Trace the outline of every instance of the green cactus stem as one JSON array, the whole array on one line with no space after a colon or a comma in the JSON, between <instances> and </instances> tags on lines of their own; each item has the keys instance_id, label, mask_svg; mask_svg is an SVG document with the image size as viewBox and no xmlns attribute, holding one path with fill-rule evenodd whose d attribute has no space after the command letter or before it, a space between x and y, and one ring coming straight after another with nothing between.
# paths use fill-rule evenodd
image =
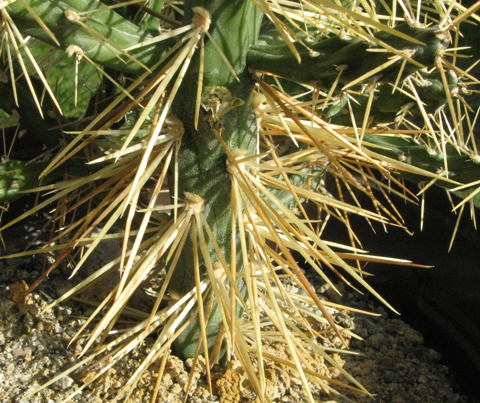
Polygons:
<instances>
[{"instance_id":1,"label":"green cactus stem","mask_svg":"<svg viewBox=\"0 0 480 403\"><path fill-rule=\"evenodd\" d=\"M395 122L399 119L399 113L407 108L409 113L409 119L412 119L415 124L422 126L423 118L418 106L413 98L398 90L394 91L393 83L387 82L377 86L374 97L369 116L371 120L370 125L375 127L375 125ZM429 114L433 114L448 103L444 86L439 72L428 73L419 71L416 83L416 90L424 105L424 110ZM331 124L349 126L353 125L347 103L347 96L340 96L336 103L335 102L325 111L325 117ZM368 100L368 91L364 96L354 96L356 102L350 102L354 117L357 124L363 121ZM467 95L467 91L461 86L461 83L454 72L448 72L447 77L449 85L449 90L451 94Z\"/></svg>"},{"instance_id":2,"label":"green cactus stem","mask_svg":"<svg viewBox=\"0 0 480 403\"><path fill-rule=\"evenodd\" d=\"M163 57L175 41L168 40L129 51L130 55L140 63L136 63L119 50L128 48L149 39L158 34L158 30L146 30L125 19L113 10L92 11L104 7L104 3L93 0L65 0L59 1L27 0L29 5L54 35L59 43L55 43L20 1L13 3L6 9L24 36L29 35L46 43L66 49L72 45L78 46L83 52L87 56L95 62L106 67L125 72L141 74ZM85 11L89 14L82 15Z\"/></svg>"},{"instance_id":3,"label":"green cactus stem","mask_svg":"<svg viewBox=\"0 0 480 403\"><path fill-rule=\"evenodd\" d=\"M420 141L410 138L403 138L394 136L372 135L365 135L365 141L371 144L370 148L378 153L430 172L435 173L448 178L459 183L470 183L480 180L479 160L474 155L470 155L463 153L459 153L458 149L448 143L445 147L445 153L437 150ZM401 175L406 179L416 183L426 179L424 177L413 173L404 172ZM441 182L442 186L453 187L453 185L446 182Z\"/></svg>"},{"instance_id":4,"label":"green cactus stem","mask_svg":"<svg viewBox=\"0 0 480 403\"><path fill-rule=\"evenodd\" d=\"M15 160L8 160L8 161L0 163L0 203L12 202L23 196L22 191L27 191L34 187L38 186L39 181L38 179L39 175L48 164L48 162L35 162L27 163L23 161ZM51 182L59 177L61 172L58 170L46 176L42 182L45 185Z\"/></svg>"},{"instance_id":5,"label":"green cactus stem","mask_svg":"<svg viewBox=\"0 0 480 403\"><path fill-rule=\"evenodd\" d=\"M206 41L205 46L202 107L197 130L194 125L194 121L200 59L198 51L177 95L173 111L184 122L185 131L179 156L179 176L180 194L187 192L197 194L206 201L204 214L228 262L230 258L231 210L231 183L227 169L227 153L212 130L216 130L231 149L245 149L254 154L257 137L257 128L251 100L252 100L254 83L247 68L246 57L248 49L257 39L263 15L250 1L215 0L217 1L187 2L186 7L185 23L192 19L192 7L200 5L209 11L212 22L209 31L237 74L238 80L230 72L220 54L211 41ZM193 259L191 247L187 245L184 249L183 255L170 287L179 292L186 292L194 286L194 279L191 273ZM199 327L191 326L176 341L176 351L187 357L194 354L198 338L191 332L200 332ZM213 345L220 323L220 315L210 320L208 332ZM209 105L220 101L220 114ZM212 260L217 260L213 246L209 245ZM239 258L237 268L242 263ZM224 30L228 25L228 32Z\"/></svg>"},{"instance_id":6,"label":"green cactus stem","mask_svg":"<svg viewBox=\"0 0 480 403\"><path fill-rule=\"evenodd\" d=\"M294 43L301 57L301 65L274 29L270 29L260 36L259 40L250 50L248 54L248 64L250 68L288 78L291 80L316 86L329 90L341 71L338 87L339 89L387 62L392 53L388 52L372 52L372 50L380 49L379 45L366 43L358 38L335 36L327 38L320 37L314 40L308 40L304 38L308 48ZM377 33L374 37L399 51L403 51L419 64L408 62L403 71L402 77L408 76L423 66L432 66L439 49L447 47L448 43L444 35L437 34L438 29L434 26L426 28L413 27L407 24L403 24L396 27L397 31L412 37L412 41L384 32ZM386 68L380 72L377 81L395 81L401 66L401 61Z\"/></svg>"}]
</instances>

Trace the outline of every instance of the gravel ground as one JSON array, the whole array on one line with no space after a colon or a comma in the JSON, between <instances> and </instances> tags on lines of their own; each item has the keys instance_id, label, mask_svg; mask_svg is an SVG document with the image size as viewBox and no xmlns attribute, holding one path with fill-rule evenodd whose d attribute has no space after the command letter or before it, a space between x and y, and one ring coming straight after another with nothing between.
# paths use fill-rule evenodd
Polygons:
<instances>
[{"instance_id":1,"label":"gravel ground","mask_svg":"<svg viewBox=\"0 0 480 403\"><path fill-rule=\"evenodd\" d=\"M23 302L16 303L16 299L28 284L32 283L43 270L44 258L39 256L0 260L0 403L58 403L79 388L89 374L78 370L37 394L25 399L26 394L72 365L76 359L73 354L82 350L83 339L69 345L72 337L82 324L91 307L70 301L43 313L43 308L69 286L66 269L58 269ZM346 293L340 302L353 307L365 309L378 314L378 316L366 316L344 310L335 318L364 340L351 339L350 348L361 355L342 354L334 357L374 395L377 403L442 403L469 402L456 389L448 369L440 363L441 354L424 346L422 335L397 318L389 317L385 309L366 297L352 293ZM237 362L230 362L226 369L216 367L213 372L213 395L209 392L206 384L204 367L198 362L188 402L255 402L255 396ZM121 386L147 351L153 340L147 339L144 348L136 351L104 375L101 382L92 388L87 388L73 398L73 402L96 403L109 398ZM298 379L288 369L266 362L267 388L273 392L276 401L301 403L306 399ZM183 402L191 362L184 363L174 356L170 356L160 388L158 402ZM154 365L141 380L138 390L130 397L129 402L149 402L158 366ZM332 402L333 398L317 387L311 387L318 402ZM374 401L364 395L344 389L343 393L355 402ZM326 299L330 299L329 290L318 285L318 289ZM20 241L9 247L9 253L20 250Z\"/></svg>"}]
</instances>

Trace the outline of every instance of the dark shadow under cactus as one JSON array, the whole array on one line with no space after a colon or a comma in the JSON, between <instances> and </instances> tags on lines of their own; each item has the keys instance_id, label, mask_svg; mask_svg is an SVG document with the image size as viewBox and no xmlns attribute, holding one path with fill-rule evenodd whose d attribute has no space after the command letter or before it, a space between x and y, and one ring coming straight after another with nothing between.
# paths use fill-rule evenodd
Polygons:
<instances>
[{"instance_id":1,"label":"dark shadow under cactus","mask_svg":"<svg viewBox=\"0 0 480 403\"><path fill-rule=\"evenodd\" d=\"M375 276L369 281L401 315L402 319L418 330L424 335L426 344L443 354L443 363L450 367L462 392L471 398L470 403L479 402L480 388L478 381L480 374L480 279L479 263L480 251L480 234L474 229L468 212L464 212L457 235L449 254L448 249L457 218L451 211L451 206L443 189L436 187L426 193L424 228L421 232L418 227L420 208L412 204L395 203L406 222L407 227L414 232L413 237L400 228L389 228L386 234L380 226L374 226L378 234L374 234L368 224L358 217L351 217L352 226L363 243L364 248L371 253L410 259L416 263L435 266L429 269L406 267L392 267L370 263L364 268ZM345 242L347 238L341 235L344 229L330 227L328 236Z\"/></svg>"}]
</instances>

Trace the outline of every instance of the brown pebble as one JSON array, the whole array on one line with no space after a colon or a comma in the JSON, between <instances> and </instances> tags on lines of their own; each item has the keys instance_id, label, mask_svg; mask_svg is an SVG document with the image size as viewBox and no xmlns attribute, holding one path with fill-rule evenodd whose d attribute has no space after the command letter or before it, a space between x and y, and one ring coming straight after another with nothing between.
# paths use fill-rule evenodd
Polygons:
<instances>
[{"instance_id":1,"label":"brown pebble","mask_svg":"<svg viewBox=\"0 0 480 403\"><path fill-rule=\"evenodd\" d=\"M407 328L404 335L405 341L412 344L423 344L424 340L422 334L415 330L411 328Z\"/></svg>"},{"instance_id":2,"label":"brown pebble","mask_svg":"<svg viewBox=\"0 0 480 403\"><path fill-rule=\"evenodd\" d=\"M404 401L403 397L401 395L397 394L392 397L391 403L403 403Z\"/></svg>"}]
</instances>

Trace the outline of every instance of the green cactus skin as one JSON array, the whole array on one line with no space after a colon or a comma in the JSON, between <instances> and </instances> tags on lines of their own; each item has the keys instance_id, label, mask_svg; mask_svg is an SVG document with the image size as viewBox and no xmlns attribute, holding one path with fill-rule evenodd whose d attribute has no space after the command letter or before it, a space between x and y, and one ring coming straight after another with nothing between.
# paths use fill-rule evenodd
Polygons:
<instances>
[{"instance_id":1,"label":"green cactus skin","mask_svg":"<svg viewBox=\"0 0 480 403\"><path fill-rule=\"evenodd\" d=\"M379 146L368 146L375 152L401 161L433 173L443 172L448 167L448 178L461 183L471 183L480 179L480 170L478 164L465 150L461 152L448 143L445 147L445 152L430 148L423 142L410 138L376 135L365 135L364 139L368 143ZM409 97L401 93L392 94L392 86L387 84L381 84L375 94L375 98L369 115L372 119L371 125L394 122L402 108L409 104L409 120L421 127L423 126L423 117L416 102ZM432 114L447 104L444 86L439 72L428 73L420 72L425 84L421 86L417 85L416 90L424 105L425 112ZM343 126L351 126L352 122L345 98L341 98L338 102L327 109L325 117L331 123ZM362 122L365 116L365 110L368 97L357 97L358 104L351 101L351 105L356 122ZM447 77L450 92L466 95L465 90L456 76L453 72L448 72ZM409 181L418 182L426 179L419 175L404 172L400 175ZM454 186L443 182L442 186L451 187ZM468 132L468 126L464 128Z\"/></svg>"},{"instance_id":2,"label":"green cactus skin","mask_svg":"<svg viewBox=\"0 0 480 403\"><path fill-rule=\"evenodd\" d=\"M129 59L113 48L106 46L80 25L67 19L65 11L70 10L80 13L84 11L97 9L105 6L102 2L91 0L63 0L59 1L27 0L27 2L54 34L64 50L70 45L76 45L80 47L86 56L101 65L125 72L141 74L145 72L145 68ZM145 30L128 21L112 10L102 10L102 11L86 14L90 18L82 21L118 47L124 49L151 38L159 32L151 30ZM57 46L19 1L14 3L7 8L9 13L24 36L29 35L52 45ZM146 47L133 50L129 53L140 62L149 67L153 66L170 48L175 40L168 40ZM117 55L125 61L120 60Z\"/></svg>"},{"instance_id":3,"label":"green cactus skin","mask_svg":"<svg viewBox=\"0 0 480 403\"><path fill-rule=\"evenodd\" d=\"M143 27L147 30L154 32L158 31L159 25L159 20L154 15L146 14L142 19L140 23L142 27ZM161 12L165 2L165 0L152 0L148 2L148 8L156 12Z\"/></svg>"},{"instance_id":4,"label":"green cactus skin","mask_svg":"<svg viewBox=\"0 0 480 403\"><path fill-rule=\"evenodd\" d=\"M20 198L23 196L22 191L24 192L34 187L38 186L39 181L38 178L40 173L45 169L49 162L37 162L27 163L23 161L15 160L10 160L0 164L0 203L11 202ZM61 172L58 170L46 176L42 183L47 184L58 178Z\"/></svg>"},{"instance_id":5,"label":"green cactus skin","mask_svg":"<svg viewBox=\"0 0 480 403\"><path fill-rule=\"evenodd\" d=\"M374 53L367 50L377 47L361 41L357 38L351 38L347 39L336 36L325 39L321 38L313 41L304 40L313 52L300 45L295 45L301 57L300 66L295 57L274 29L270 29L260 36L259 40L250 50L248 54L248 66L256 70L275 74L297 82L315 85L321 88L329 89L339 74L338 66L345 66L339 81L339 89L354 80L386 62L392 53ZM421 64L427 66L432 66L439 48L448 46L448 42L435 33L436 27L422 28L416 28L405 24L397 26L396 30L418 40L425 45L420 45L384 32L378 33L376 37L396 49L414 51L412 58ZM390 67L382 71L380 81L395 81L401 64ZM403 78L418 70L419 66L407 62L403 74Z\"/></svg>"},{"instance_id":6,"label":"green cactus skin","mask_svg":"<svg viewBox=\"0 0 480 403\"><path fill-rule=\"evenodd\" d=\"M369 116L372 120L371 125L375 125L394 122L398 115L399 111L407 105L410 105L409 112L414 115L408 118L412 120L417 124L422 127L423 118L416 102L410 97L397 90L396 92L392 94L393 86L388 83L384 83L377 86ZM445 89L439 72L428 73L424 72L419 72L424 84L416 86L416 90L420 98L424 103L424 108L427 113L432 114L447 103ZM326 120L333 124L338 125L351 126L352 122L348 108L346 97L341 97L338 101L332 105L326 110L325 115ZM355 120L358 124L363 121L368 100L368 93L365 97L357 96L355 98L357 102L351 102L351 106ZM449 89L451 93L457 92L465 96L464 89L459 86L459 81L453 72L448 72L447 77L449 84Z\"/></svg>"},{"instance_id":7,"label":"green cactus skin","mask_svg":"<svg viewBox=\"0 0 480 403\"><path fill-rule=\"evenodd\" d=\"M248 48L258 37L263 15L250 1L215 0L200 2L187 2L184 23L191 21L193 6L201 6L209 11L212 22L209 31L230 62L241 81L237 81L228 69L218 52L209 40L205 45L205 70L203 88L216 87L228 90L233 98L241 100L243 104L232 108L221 118L222 136L230 149L247 149L253 154L255 150L257 129L254 113L251 104L254 83L247 69L246 56ZM197 53L177 95L173 111L184 122L185 131L179 156L179 175L180 195L185 191L199 195L206 201L204 214L227 260L230 260L231 208L231 183L227 169L227 154L213 132L210 123L205 120L206 114L202 109L197 131L194 127L195 97L197 86L199 63L199 54ZM186 292L194 287L194 279L192 273L193 258L191 245L186 245L171 285L172 289L181 292ZM194 323L179 337L175 344L175 351L183 357L188 357L194 354L200 332L198 324ZM213 344L221 322L220 312L214 311L207 328L209 346ZM212 261L217 260L213 246L209 245ZM237 253L237 268L241 267L240 253ZM220 122L215 122L214 129L220 130Z\"/></svg>"},{"instance_id":8,"label":"green cactus skin","mask_svg":"<svg viewBox=\"0 0 480 403\"><path fill-rule=\"evenodd\" d=\"M394 159L398 159L406 163L433 173L438 173L445 177L445 160L448 164L448 178L459 183L471 183L480 179L480 170L479 163L472 160L470 155L460 154L456 148L450 145L445 145L446 156L440 152L430 149L427 145L412 138L407 139L398 137L393 137L370 135L365 135L365 141L378 146L368 146L374 151L378 153ZM426 178L416 174L402 172L401 176L410 181L415 182L420 182ZM442 186L450 187L455 186L447 183L441 183Z\"/></svg>"}]
</instances>

